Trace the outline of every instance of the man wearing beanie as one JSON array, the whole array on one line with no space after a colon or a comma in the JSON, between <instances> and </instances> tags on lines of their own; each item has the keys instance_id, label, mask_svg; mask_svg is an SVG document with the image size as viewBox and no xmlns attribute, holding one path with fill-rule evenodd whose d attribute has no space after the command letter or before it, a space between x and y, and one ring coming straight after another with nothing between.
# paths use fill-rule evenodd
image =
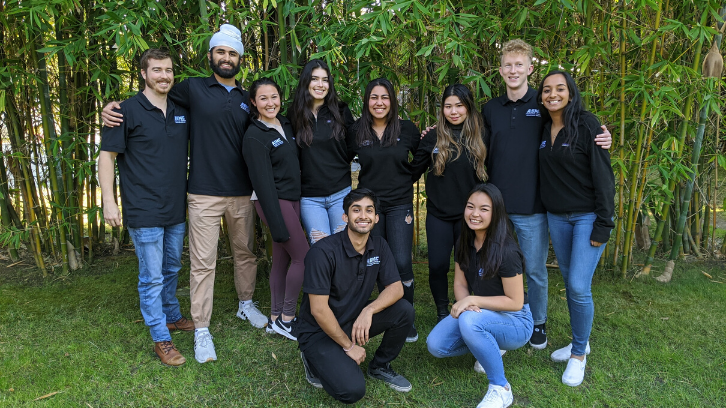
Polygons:
<instances>
[{"instance_id":1,"label":"man wearing beanie","mask_svg":"<svg viewBox=\"0 0 726 408\"><path fill-rule=\"evenodd\" d=\"M235 77L240 70L241 56L244 50L239 29L229 24L223 24L210 40L208 58L214 75L207 78L188 78L174 87L168 97L175 103L188 109L190 121L190 162L188 186L189 246L191 265L190 280L191 313L195 327L195 359L201 363L218 359L209 329L212 312L217 249L221 218L225 217L234 260L234 280L239 302L238 317L251 323L256 328L264 328L268 320L257 308L252 300L256 277L256 259L252 251L255 211L250 199L252 187L242 152L242 139L249 123L249 93L241 88ZM105 107L102 116L106 126L118 126L123 118L112 109L118 105L114 101Z\"/></svg>"}]
</instances>

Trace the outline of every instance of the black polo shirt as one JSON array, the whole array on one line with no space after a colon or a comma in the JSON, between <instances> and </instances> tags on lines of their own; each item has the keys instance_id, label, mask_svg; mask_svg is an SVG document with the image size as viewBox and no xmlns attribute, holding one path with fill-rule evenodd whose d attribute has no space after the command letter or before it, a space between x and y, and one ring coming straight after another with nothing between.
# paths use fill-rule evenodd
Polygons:
<instances>
[{"instance_id":1,"label":"black polo shirt","mask_svg":"<svg viewBox=\"0 0 726 408\"><path fill-rule=\"evenodd\" d=\"M290 122L283 115L278 115L278 119L285 133L285 138L275 129L256 119L251 120L251 124L246 133L243 149L244 155L250 170L250 175L255 191L271 232L274 242L285 242L290 238L278 200L299 201L301 192L300 169L298 158L298 147L295 140Z\"/></svg>"},{"instance_id":2,"label":"black polo shirt","mask_svg":"<svg viewBox=\"0 0 726 408\"><path fill-rule=\"evenodd\" d=\"M135 228L171 226L184 222L186 218L186 183L187 153L189 129L189 116L187 110L168 99L166 115L149 101L142 91L136 95L122 102L119 112L125 116L121 126L103 128L102 133L101 150L118 153L116 160L119 170L123 218L126 226Z\"/></svg>"},{"instance_id":3,"label":"black polo shirt","mask_svg":"<svg viewBox=\"0 0 726 408\"><path fill-rule=\"evenodd\" d=\"M368 188L375 192L381 203L383 209L395 206L411 204L413 199L412 169L409 163L409 155L414 155L419 145L420 137L419 129L410 121L401 119L401 131L397 138L396 145L383 147L378 139L374 141L366 141L362 146L357 143L359 120L352 126L347 135L347 142L350 156L358 155L361 167L358 188Z\"/></svg>"},{"instance_id":4,"label":"black polo shirt","mask_svg":"<svg viewBox=\"0 0 726 408\"><path fill-rule=\"evenodd\" d=\"M505 242L503 250L501 263L495 275L487 279L483 279L484 270L478 266L478 252L472 242L468 251L469 261L469 267L463 271L467 282L469 293L475 296L505 296L502 282L502 278L508 278L523 274L523 256L521 251L514 239L510 239ZM524 293L524 303L528 304L528 297L526 291ZM461 264L460 260L456 258L458 250L455 250L455 262ZM459 244L457 241L457 248Z\"/></svg>"},{"instance_id":5,"label":"black polo shirt","mask_svg":"<svg viewBox=\"0 0 726 408\"><path fill-rule=\"evenodd\" d=\"M214 196L251 196L252 186L248 173L242 150L243 138L249 124L249 93L238 86L229 91L217 81L215 76L204 78L188 78L175 85L169 93L169 98L179 105L188 108L190 117L190 148L189 193Z\"/></svg>"},{"instance_id":6,"label":"black polo shirt","mask_svg":"<svg viewBox=\"0 0 726 408\"><path fill-rule=\"evenodd\" d=\"M319 336L326 335L320 327L311 312L308 294L329 295L329 305L341 328L346 331L351 326L367 303L377 282L384 287L401 280L391 251L385 240L380 237L369 235L363 255L357 252L351 243L347 229L327 237L315 243L308 252L305 258L305 273L303 285L303 297L300 309L300 316L295 329L301 348L304 352L305 345L313 341Z\"/></svg>"},{"instance_id":7,"label":"black polo shirt","mask_svg":"<svg viewBox=\"0 0 726 408\"><path fill-rule=\"evenodd\" d=\"M497 186L502 193L507 213L527 215L546 212L540 198L539 181L538 150L543 125L535 90L530 87L524 97L516 101L510 101L506 93L491 100L482 107L482 114L486 128L485 142L487 146L487 167L489 182Z\"/></svg>"},{"instance_id":8,"label":"black polo shirt","mask_svg":"<svg viewBox=\"0 0 726 408\"><path fill-rule=\"evenodd\" d=\"M326 104L318 110L317 118L311 123L313 134L313 140L309 146L299 142L300 148L300 162L302 174L302 197L327 197L351 185L351 169L345 137L339 140L332 137L332 126L333 116ZM341 115L344 121L343 126L345 130L353 124L354 120L347 105L341 105Z\"/></svg>"}]
</instances>

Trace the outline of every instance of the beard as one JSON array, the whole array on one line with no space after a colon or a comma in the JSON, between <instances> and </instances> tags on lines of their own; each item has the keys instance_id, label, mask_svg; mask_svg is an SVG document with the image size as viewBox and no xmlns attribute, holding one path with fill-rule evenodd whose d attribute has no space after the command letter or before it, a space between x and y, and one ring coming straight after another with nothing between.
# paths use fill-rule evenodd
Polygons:
<instances>
[{"instance_id":1,"label":"beard","mask_svg":"<svg viewBox=\"0 0 726 408\"><path fill-rule=\"evenodd\" d=\"M234 67L230 68L221 68L219 63L215 63L212 56L209 60L210 66L213 72L221 77L226 79L233 78L238 74L240 70L241 62L236 65L231 61L228 63Z\"/></svg>"},{"instance_id":2,"label":"beard","mask_svg":"<svg viewBox=\"0 0 726 408\"><path fill-rule=\"evenodd\" d=\"M157 81L151 80L147 78L146 80L145 78L145 86L159 94L167 94L170 90L173 84L173 81ZM170 84L169 85L166 89L158 87L158 83L162 83L166 82Z\"/></svg>"}]
</instances>

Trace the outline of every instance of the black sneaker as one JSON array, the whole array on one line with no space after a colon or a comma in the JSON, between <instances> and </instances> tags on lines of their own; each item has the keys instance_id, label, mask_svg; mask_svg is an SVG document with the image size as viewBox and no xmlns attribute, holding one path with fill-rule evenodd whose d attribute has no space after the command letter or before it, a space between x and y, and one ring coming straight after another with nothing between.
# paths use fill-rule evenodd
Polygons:
<instances>
[{"instance_id":1,"label":"black sneaker","mask_svg":"<svg viewBox=\"0 0 726 408\"><path fill-rule=\"evenodd\" d=\"M547 342L546 331L545 323L539 325L535 325L534 328L533 333L529 341L530 346L536 349L543 349L547 346Z\"/></svg>"},{"instance_id":2,"label":"black sneaker","mask_svg":"<svg viewBox=\"0 0 726 408\"><path fill-rule=\"evenodd\" d=\"M373 367L369 364L368 371L368 375L372 378L382 380L395 390L401 392L409 392L412 388L411 384L405 377L395 372L391 367L389 362L384 367Z\"/></svg>"},{"instance_id":3,"label":"black sneaker","mask_svg":"<svg viewBox=\"0 0 726 408\"><path fill-rule=\"evenodd\" d=\"M281 315L273 322L272 329L277 333L293 341L297 341L297 339L292 333L292 326L295 320L288 322L283 322Z\"/></svg>"},{"instance_id":4,"label":"black sneaker","mask_svg":"<svg viewBox=\"0 0 726 408\"><path fill-rule=\"evenodd\" d=\"M412 324L412 326L406 338L405 342L408 343L412 343L417 341L419 336L415 327L416 326Z\"/></svg>"},{"instance_id":5,"label":"black sneaker","mask_svg":"<svg viewBox=\"0 0 726 408\"><path fill-rule=\"evenodd\" d=\"M275 334L275 330L274 332L273 327L274 324L270 317L268 317L268 322L265 328L266 333L269 334Z\"/></svg>"},{"instance_id":6,"label":"black sneaker","mask_svg":"<svg viewBox=\"0 0 726 408\"><path fill-rule=\"evenodd\" d=\"M306 379L310 384L316 388L323 388L321 381L316 377L313 375L310 369L307 361L305 357L303 352L300 352L300 355L303 362Z\"/></svg>"}]
</instances>

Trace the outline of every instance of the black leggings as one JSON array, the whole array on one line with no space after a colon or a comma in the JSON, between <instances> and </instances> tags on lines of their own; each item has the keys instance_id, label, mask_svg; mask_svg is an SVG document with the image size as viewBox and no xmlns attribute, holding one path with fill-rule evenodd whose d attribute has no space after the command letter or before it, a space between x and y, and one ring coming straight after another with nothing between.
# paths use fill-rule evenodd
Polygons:
<instances>
[{"instance_id":1,"label":"black leggings","mask_svg":"<svg viewBox=\"0 0 726 408\"><path fill-rule=\"evenodd\" d=\"M449 295L448 274L451 265L450 260L454 245L460 234L461 228L461 219L454 221L443 221L430 214L427 214L426 221L426 227L428 251L429 269L429 282L434 301L437 306L449 305Z\"/></svg>"}]
</instances>

